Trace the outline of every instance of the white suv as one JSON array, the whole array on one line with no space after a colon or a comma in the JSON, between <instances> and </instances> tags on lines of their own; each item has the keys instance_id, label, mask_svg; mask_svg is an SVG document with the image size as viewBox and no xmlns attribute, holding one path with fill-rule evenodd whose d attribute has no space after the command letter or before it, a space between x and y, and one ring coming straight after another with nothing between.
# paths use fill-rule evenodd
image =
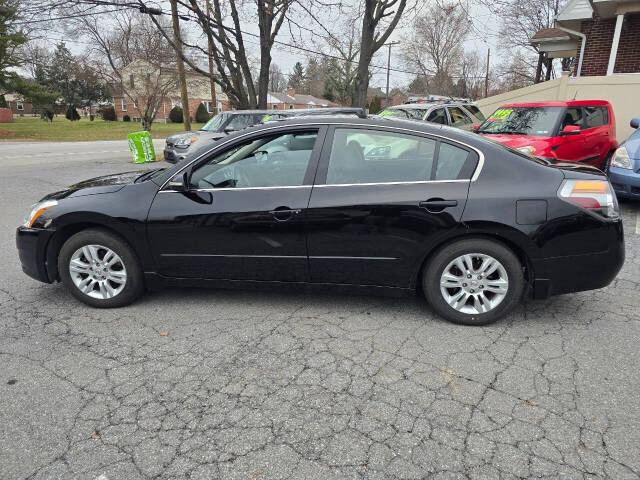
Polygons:
<instances>
[{"instance_id":1,"label":"white suv","mask_svg":"<svg viewBox=\"0 0 640 480\"><path fill-rule=\"evenodd\" d=\"M455 127L467 130L472 130L474 125L483 123L485 118L477 106L468 102L455 102L439 103L431 102L429 103L413 103L387 107L379 115L384 117L388 117L426 121Z\"/></svg>"}]
</instances>

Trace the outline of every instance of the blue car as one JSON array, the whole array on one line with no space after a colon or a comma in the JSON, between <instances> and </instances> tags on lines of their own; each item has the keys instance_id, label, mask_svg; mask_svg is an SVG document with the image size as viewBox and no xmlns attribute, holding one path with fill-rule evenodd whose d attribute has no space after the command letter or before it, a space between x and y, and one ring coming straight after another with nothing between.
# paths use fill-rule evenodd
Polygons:
<instances>
[{"instance_id":1,"label":"blue car","mask_svg":"<svg viewBox=\"0 0 640 480\"><path fill-rule=\"evenodd\" d=\"M640 199L640 118L633 118L630 123L631 127L637 129L629 137L615 152L610 164L609 177L616 194L620 198L627 198Z\"/></svg>"}]
</instances>

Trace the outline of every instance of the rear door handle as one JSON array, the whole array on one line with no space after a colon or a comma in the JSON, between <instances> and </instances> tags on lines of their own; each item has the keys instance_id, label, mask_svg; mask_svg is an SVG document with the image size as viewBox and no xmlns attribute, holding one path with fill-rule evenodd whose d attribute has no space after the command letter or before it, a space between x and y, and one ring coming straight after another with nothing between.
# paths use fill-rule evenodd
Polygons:
<instances>
[{"instance_id":1,"label":"rear door handle","mask_svg":"<svg viewBox=\"0 0 640 480\"><path fill-rule=\"evenodd\" d=\"M437 198L433 198L419 203L419 206L426 209L428 211L433 213L437 213L441 212L446 208L450 207L454 207L458 205L458 200L446 200Z\"/></svg>"},{"instance_id":2,"label":"rear door handle","mask_svg":"<svg viewBox=\"0 0 640 480\"><path fill-rule=\"evenodd\" d=\"M269 212L275 219L277 221L283 222L289 220L295 216L301 213L301 209L292 209L288 207L279 207Z\"/></svg>"}]
</instances>

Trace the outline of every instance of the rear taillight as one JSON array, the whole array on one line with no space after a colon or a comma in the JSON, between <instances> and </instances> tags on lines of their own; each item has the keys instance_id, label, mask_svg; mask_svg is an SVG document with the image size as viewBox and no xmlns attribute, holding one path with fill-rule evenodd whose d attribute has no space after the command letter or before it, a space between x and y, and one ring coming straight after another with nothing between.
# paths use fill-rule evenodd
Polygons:
<instances>
[{"instance_id":1,"label":"rear taillight","mask_svg":"<svg viewBox=\"0 0 640 480\"><path fill-rule=\"evenodd\" d=\"M561 186L558 192L559 197L592 213L603 217L612 219L619 217L619 209L617 199L608 181L604 180L565 180Z\"/></svg>"}]
</instances>

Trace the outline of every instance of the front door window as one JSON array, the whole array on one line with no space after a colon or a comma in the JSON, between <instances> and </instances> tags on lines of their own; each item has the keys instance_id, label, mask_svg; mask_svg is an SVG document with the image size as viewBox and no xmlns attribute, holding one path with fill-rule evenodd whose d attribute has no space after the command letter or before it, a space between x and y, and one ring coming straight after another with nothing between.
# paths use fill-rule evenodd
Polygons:
<instances>
[{"instance_id":1,"label":"front door window","mask_svg":"<svg viewBox=\"0 0 640 480\"><path fill-rule=\"evenodd\" d=\"M242 188L261 187L281 187L300 186L304 185L304 180L317 136L317 131L313 130L267 136L245 142L235 146L215 156L194 170L190 178L191 187L197 189Z\"/></svg>"}]
</instances>

